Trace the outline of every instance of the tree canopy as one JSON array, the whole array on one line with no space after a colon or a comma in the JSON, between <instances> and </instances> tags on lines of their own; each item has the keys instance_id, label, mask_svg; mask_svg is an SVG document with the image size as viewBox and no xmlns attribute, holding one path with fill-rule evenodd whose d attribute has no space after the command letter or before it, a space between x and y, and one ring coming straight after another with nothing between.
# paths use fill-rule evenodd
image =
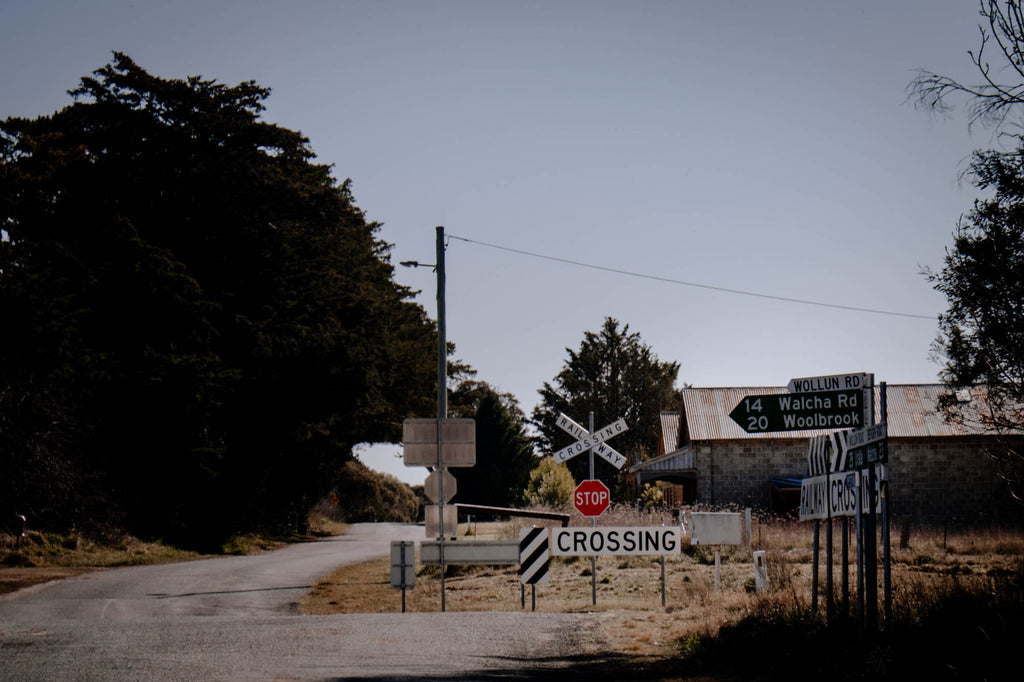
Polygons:
<instances>
[{"instance_id":1,"label":"tree canopy","mask_svg":"<svg viewBox=\"0 0 1024 682\"><path fill-rule=\"evenodd\" d=\"M949 113L953 98L966 99L970 125L977 123L1016 143L1013 150L975 151L967 175L979 189L991 191L990 198L976 200L972 211L958 222L941 271L924 270L934 287L946 296L949 309L939 318L939 333L933 345L933 355L942 366L941 377L950 390L943 404L948 419L973 422L973 426L995 434L1019 434L1024 427L1024 211L1024 137L1020 105L1024 104L1024 15L1018 0L979 0L980 46L968 53L980 79L972 84L924 70L907 87L917 104L935 112ZM1019 452L1019 440L1009 439L988 452L1000 465L1014 495L1024 501L1024 453ZM965 389L981 389L981 401L961 401Z\"/></svg>"},{"instance_id":2,"label":"tree canopy","mask_svg":"<svg viewBox=\"0 0 1024 682\"><path fill-rule=\"evenodd\" d=\"M1020 434L1024 429L1024 261L1024 153L1023 149L1012 155L1001 152L980 152L975 154L972 171L979 188L994 190L992 199L976 201L973 210L957 225L952 248L948 249L942 271L926 273L935 288L946 296L949 309L939 318L939 334L933 347L934 353L943 366L941 377L951 391L944 406L952 419L973 421L972 425L997 434ZM1009 443L991 453L999 462L1015 496L1024 501L1024 455ZM957 391L981 385L984 389L984 399L980 412L976 403L966 403L957 399Z\"/></svg>"},{"instance_id":3,"label":"tree canopy","mask_svg":"<svg viewBox=\"0 0 1024 682\"><path fill-rule=\"evenodd\" d=\"M5 331L0 350L0 493L6 506L48 523L81 524L101 514L135 532L196 544L244 527L289 521L325 492L357 442L398 441L403 417L432 412L436 328L406 288L394 283L388 245L354 202L349 181L338 183L301 134L259 119L269 90L250 81L231 87L198 77L164 79L149 74L125 55L116 52L111 63L82 78L71 105L46 117L0 121L0 315Z\"/></svg>"},{"instance_id":4,"label":"tree canopy","mask_svg":"<svg viewBox=\"0 0 1024 682\"><path fill-rule=\"evenodd\" d=\"M541 452L547 454L574 442L573 438L555 424L560 412L586 427L589 414L593 411L596 429L622 418L626 420L629 429L608 443L627 458L626 467L657 453L657 443L660 436L660 411L679 409L681 395L675 385L679 369L678 362L661 362L654 353L628 325L620 326L617 320L607 317L598 333L586 331L578 350L566 349L568 358L552 383L545 382L540 392L541 401L534 410L532 420L536 428ZM602 459L595 457L595 474L614 490L619 471ZM588 456L580 455L569 461L569 467L578 482L589 477Z\"/></svg>"},{"instance_id":5,"label":"tree canopy","mask_svg":"<svg viewBox=\"0 0 1024 682\"><path fill-rule=\"evenodd\" d=\"M500 393L487 383L468 379L460 383L450 398L449 405L453 416L474 418L476 431L476 464L472 467L459 467L448 470L457 479L457 493L452 501L461 503L503 507L515 507L526 500L526 489L536 460L531 442L526 433L526 418L512 394Z\"/></svg>"}]
</instances>

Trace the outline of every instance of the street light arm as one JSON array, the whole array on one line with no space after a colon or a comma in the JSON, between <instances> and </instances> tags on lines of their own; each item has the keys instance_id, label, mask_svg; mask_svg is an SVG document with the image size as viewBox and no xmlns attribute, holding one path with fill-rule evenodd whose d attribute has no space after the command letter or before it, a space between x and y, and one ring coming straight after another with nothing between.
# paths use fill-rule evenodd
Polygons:
<instances>
[{"instance_id":1,"label":"street light arm","mask_svg":"<svg viewBox=\"0 0 1024 682\"><path fill-rule=\"evenodd\" d=\"M437 266L433 264L420 263L419 261L413 260L408 261L400 261L400 265L407 267L429 267L436 271Z\"/></svg>"}]
</instances>

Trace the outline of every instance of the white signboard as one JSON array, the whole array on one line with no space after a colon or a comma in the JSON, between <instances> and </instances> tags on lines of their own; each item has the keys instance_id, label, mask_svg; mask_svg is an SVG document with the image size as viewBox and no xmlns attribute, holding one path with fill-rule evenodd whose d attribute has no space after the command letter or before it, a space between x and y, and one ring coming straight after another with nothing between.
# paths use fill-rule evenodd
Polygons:
<instances>
[{"instance_id":1,"label":"white signboard","mask_svg":"<svg viewBox=\"0 0 1024 682\"><path fill-rule=\"evenodd\" d=\"M605 441L628 430L625 420L621 418L614 423L590 433L564 415L560 415L559 424L562 428L580 439L576 442L552 454L556 462L562 463L573 457L591 449L597 454L619 468L626 462L625 457L609 446L604 445ZM579 429L578 433L569 430L563 420L570 423Z\"/></svg>"},{"instance_id":2,"label":"white signboard","mask_svg":"<svg viewBox=\"0 0 1024 682\"><path fill-rule=\"evenodd\" d=\"M467 467L475 465L475 423L473 419L465 418L449 418L442 421L442 457L440 463L437 452L437 420L428 418L411 418L403 421L403 458L405 466L424 466Z\"/></svg>"},{"instance_id":3,"label":"white signboard","mask_svg":"<svg viewBox=\"0 0 1024 682\"><path fill-rule=\"evenodd\" d=\"M800 521L827 519L831 517L847 517L856 515L857 488L859 484L859 472L854 471L812 477L804 479L801 486ZM875 482L876 512L881 512L881 476L877 476ZM868 510L868 495L864 492L862 502L862 508L866 514Z\"/></svg>"},{"instance_id":4,"label":"white signboard","mask_svg":"<svg viewBox=\"0 0 1024 682\"><path fill-rule=\"evenodd\" d=\"M520 549L518 540L500 540L496 541L466 541L446 542L444 548L445 564L479 564L486 565L509 564L517 564L520 560ZM420 546L420 561L424 564L440 564L440 543L433 541L423 541Z\"/></svg>"},{"instance_id":5,"label":"white signboard","mask_svg":"<svg viewBox=\"0 0 1024 682\"><path fill-rule=\"evenodd\" d=\"M790 393L801 393L846 390L868 388L872 387L870 375L866 373L857 373L790 379L786 389Z\"/></svg>"},{"instance_id":6,"label":"white signboard","mask_svg":"<svg viewBox=\"0 0 1024 682\"><path fill-rule=\"evenodd\" d=\"M439 505L425 505L424 508L426 537L434 538L439 537L441 533L440 524L441 518ZM454 505L446 505L444 508L444 528L445 536L453 538L457 535L458 524L457 521L457 507Z\"/></svg>"},{"instance_id":7,"label":"white signboard","mask_svg":"<svg viewBox=\"0 0 1024 682\"><path fill-rule=\"evenodd\" d=\"M650 527L574 527L550 529L550 547L552 556L604 556L627 555L659 555L678 554L681 550L681 533L679 527Z\"/></svg>"},{"instance_id":8,"label":"white signboard","mask_svg":"<svg viewBox=\"0 0 1024 682\"><path fill-rule=\"evenodd\" d=\"M415 562L415 544L410 541L392 541L391 546L391 586L397 588L411 588L415 586L416 567Z\"/></svg>"},{"instance_id":9,"label":"white signboard","mask_svg":"<svg viewBox=\"0 0 1024 682\"><path fill-rule=\"evenodd\" d=\"M691 544L712 545L738 545L743 544L743 514L736 512L693 512L687 515L691 540Z\"/></svg>"}]
</instances>

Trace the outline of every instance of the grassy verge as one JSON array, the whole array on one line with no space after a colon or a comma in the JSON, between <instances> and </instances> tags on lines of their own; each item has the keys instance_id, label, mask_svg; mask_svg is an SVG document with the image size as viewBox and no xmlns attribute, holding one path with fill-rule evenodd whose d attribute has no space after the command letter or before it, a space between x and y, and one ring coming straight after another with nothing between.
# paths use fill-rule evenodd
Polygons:
<instances>
[{"instance_id":1,"label":"grassy verge","mask_svg":"<svg viewBox=\"0 0 1024 682\"><path fill-rule=\"evenodd\" d=\"M750 548L721 548L717 588L713 548L689 547L666 561L666 602L661 603L661 567L658 559L611 557L597 559L595 605L589 559L554 559L550 582L536 587L536 611L596 613L608 651L642 663L650 679L820 679L823 674L849 679L1020 679L1009 667L1024 636L1024 534L1016 530L914 531L905 548L892 547L892 619L886 624L884 602L879 603L881 621L878 633L865 628L851 613L842 613L840 566L835 567L835 607L831 623L825 623L825 568L819 570L818 612L811 611L813 525L767 518L754 524L752 548L767 550L769 591L755 593ZM381 560L344 568L316 585L301 604L306 613L401 611L402 592L391 587L389 561ZM524 605L516 567L452 567L446 574L446 608L450 611L522 610ZM420 568L414 587L406 591L407 611L436 612L440 607L440 579L435 565ZM476 539L518 536L514 522L502 525L461 527ZM856 603L856 565L849 563L852 605ZM647 525L615 517L608 525ZM525 590L525 611L533 607L530 587ZM835 562L840 560L838 530L835 534ZM879 572L880 600L884 596Z\"/></svg>"},{"instance_id":2,"label":"grassy verge","mask_svg":"<svg viewBox=\"0 0 1024 682\"><path fill-rule=\"evenodd\" d=\"M122 536L104 541L93 540L74 534L42 533L29 530L22 539L0 534L0 594L12 592L25 587L90 571L109 567L189 560L200 555L157 543L144 542L129 536Z\"/></svg>"},{"instance_id":3,"label":"grassy verge","mask_svg":"<svg viewBox=\"0 0 1024 682\"><path fill-rule=\"evenodd\" d=\"M0 533L0 595L37 584L90 571L107 568L193 560L207 555L170 546L160 542L147 542L126 534L111 535L99 540L74 533L66 534L30 531L20 538ZM222 545L220 554L245 555L270 550L291 542L301 542L312 538L343 533L345 525L320 516L312 516L309 520L309 532L285 537L254 534L243 534L232 537Z\"/></svg>"}]
</instances>

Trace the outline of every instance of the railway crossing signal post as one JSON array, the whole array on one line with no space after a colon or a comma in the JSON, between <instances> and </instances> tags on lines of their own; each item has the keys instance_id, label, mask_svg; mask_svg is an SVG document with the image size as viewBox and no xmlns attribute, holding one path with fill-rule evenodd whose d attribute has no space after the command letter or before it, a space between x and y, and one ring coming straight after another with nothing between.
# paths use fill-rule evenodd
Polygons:
<instances>
[{"instance_id":1,"label":"railway crossing signal post","mask_svg":"<svg viewBox=\"0 0 1024 682\"><path fill-rule=\"evenodd\" d=\"M594 429L594 413L589 412L589 428L585 429L570 418L563 414L559 414L556 424L569 434L577 438L576 442L554 453L555 462L563 462L585 451L589 453L589 480L581 483L574 494L574 502L582 487L585 494L601 494L595 485L593 492L584 484L593 485L596 481L607 494L607 487L595 478L595 453L605 459L619 470L624 465L626 458L611 447L605 442L610 438L629 429L625 420L620 418L615 422L596 431ZM591 509L589 503L582 508L577 506L581 513L591 518L591 527L596 526L596 517L607 509L609 498L605 497L603 506L597 513L589 514L584 509ZM596 556L591 556L592 602L596 606Z\"/></svg>"}]
</instances>

